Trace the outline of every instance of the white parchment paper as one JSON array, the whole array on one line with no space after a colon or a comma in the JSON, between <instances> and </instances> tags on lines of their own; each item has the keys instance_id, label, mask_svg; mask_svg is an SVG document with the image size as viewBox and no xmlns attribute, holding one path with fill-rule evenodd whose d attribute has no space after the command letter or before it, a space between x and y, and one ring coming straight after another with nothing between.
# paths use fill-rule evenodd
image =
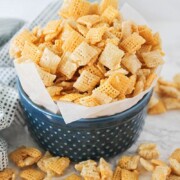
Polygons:
<instances>
[{"instance_id":1,"label":"white parchment paper","mask_svg":"<svg viewBox=\"0 0 180 180\"><path fill-rule=\"evenodd\" d=\"M144 96L147 93L154 87L156 83L158 78L155 80L150 88L136 96L137 97L129 98L119 101L108 104L102 105L95 107L87 107L83 106L73 103L68 102L56 101L57 105L53 101L46 89L37 71L34 63L30 62L25 62L27 63L23 63L19 64L15 63L15 66L21 83L24 90L33 102L44 107L45 108L50 111L56 113L60 111L63 117L66 124L76 121L82 118L93 118L97 117L113 115L124 111L130 108L139 102ZM124 19L132 20L137 23L140 24L144 24L148 25L147 21L133 8L128 4L126 2L121 9L121 14L123 15ZM157 75L159 76L162 68L162 66L160 66L157 71Z\"/></svg>"}]
</instances>

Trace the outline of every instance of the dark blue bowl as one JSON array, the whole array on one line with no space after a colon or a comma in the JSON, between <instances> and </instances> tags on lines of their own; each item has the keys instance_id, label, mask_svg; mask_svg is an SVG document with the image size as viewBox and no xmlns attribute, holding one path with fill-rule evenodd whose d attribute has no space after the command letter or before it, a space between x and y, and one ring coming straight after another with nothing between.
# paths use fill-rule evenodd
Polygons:
<instances>
[{"instance_id":1,"label":"dark blue bowl","mask_svg":"<svg viewBox=\"0 0 180 180\"><path fill-rule=\"evenodd\" d=\"M18 88L20 99L21 104L23 108L29 130L31 134L37 142L43 149L51 152L52 154L60 156L65 156L69 157L73 161L80 161L88 159L98 159L101 157L111 157L123 152L133 145L133 144L138 138L143 128L144 122L146 115L146 108L152 93L151 92L145 95L143 99L134 106L126 111L115 115L111 116L89 119L82 119L67 125L65 123L61 115L58 115L51 113L44 109L34 104L25 93L22 88L18 80Z\"/></svg>"}]
</instances>

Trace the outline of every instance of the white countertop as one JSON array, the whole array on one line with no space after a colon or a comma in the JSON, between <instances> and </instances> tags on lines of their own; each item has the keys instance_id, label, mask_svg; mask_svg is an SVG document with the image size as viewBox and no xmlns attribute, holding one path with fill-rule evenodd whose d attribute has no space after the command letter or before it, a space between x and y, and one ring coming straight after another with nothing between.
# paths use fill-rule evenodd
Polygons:
<instances>
[{"instance_id":1,"label":"white countertop","mask_svg":"<svg viewBox=\"0 0 180 180\"><path fill-rule=\"evenodd\" d=\"M180 5L180 0L174 0L171 1L167 0L159 0L158 2L155 0L148 1L146 0L128 0L129 3L139 10L150 23L154 29L160 32L163 40L164 49L167 55L167 62L163 70L162 74L166 79L171 79L174 74L180 71L180 13L179 9ZM165 114L157 116L147 116L144 129L137 143L133 147L129 149L126 153L135 153L138 144L145 142L153 142L157 144L160 150L161 154L161 159L166 160L170 154L175 148L180 147L180 111L172 111ZM3 17L19 18L24 19L27 21L30 21L39 14L39 12L52 0L0 0L0 18ZM10 151L22 145L27 145L36 146L25 129L14 124L8 129L4 130L3 134L4 138L8 141L9 145ZM149 176L144 176L140 178L146 180L150 179ZM115 162L113 159L111 161ZM124 2L123 0L120 2ZM67 171L70 172L71 170Z\"/></svg>"}]
</instances>

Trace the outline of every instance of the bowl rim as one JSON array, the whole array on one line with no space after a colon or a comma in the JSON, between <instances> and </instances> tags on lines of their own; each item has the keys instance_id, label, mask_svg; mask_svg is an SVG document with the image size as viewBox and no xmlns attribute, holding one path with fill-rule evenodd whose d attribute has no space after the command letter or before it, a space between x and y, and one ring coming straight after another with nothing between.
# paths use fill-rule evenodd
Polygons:
<instances>
[{"instance_id":1,"label":"bowl rim","mask_svg":"<svg viewBox=\"0 0 180 180\"><path fill-rule=\"evenodd\" d=\"M135 104L135 105L128 109L120 113L117 113L113 115L108 116L104 116L95 118L84 118L74 121L77 122L83 122L81 123L88 122L94 122L105 121L109 119L110 116L112 118L127 117L127 115L131 113L133 114L132 112L136 111L141 108L148 99L150 99L153 90L151 90L151 91L145 94L142 99ZM17 83L17 88L22 97L34 108L47 116L50 116L54 118L64 120L61 114L56 114L47 110L44 107L44 109L40 106L36 105L28 96L23 89L19 80L18 78Z\"/></svg>"}]
</instances>

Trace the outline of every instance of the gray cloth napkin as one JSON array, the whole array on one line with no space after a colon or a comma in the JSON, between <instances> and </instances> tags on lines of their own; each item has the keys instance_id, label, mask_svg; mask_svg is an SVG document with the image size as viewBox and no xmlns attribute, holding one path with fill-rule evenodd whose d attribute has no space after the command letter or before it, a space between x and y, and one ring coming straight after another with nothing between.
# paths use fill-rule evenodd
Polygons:
<instances>
[{"instance_id":1,"label":"gray cloth napkin","mask_svg":"<svg viewBox=\"0 0 180 180\"><path fill-rule=\"evenodd\" d=\"M28 23L26 23L23 27L21 26L25 23L21 20L9 19L0 19L0 171L7 167L7 146L4 140L2 140L1 135L1 130L10 126L12 122L18 125L19 126L25 126L24 118L21 107L18 100L18 96L16 88L16 72L13 65L13 61L9 56L9 49L10 41L8 41L21 27L23 28L27 28L31 30L34 27L38 25L43 26L49 21L53 19L57 19L58 18L58 14L57 13L62 3L62 1L56 0L58 1L54 1L47 6L32 22ZM12 136L14 135L13 133Z\"/></svg>"}]
</instances>

